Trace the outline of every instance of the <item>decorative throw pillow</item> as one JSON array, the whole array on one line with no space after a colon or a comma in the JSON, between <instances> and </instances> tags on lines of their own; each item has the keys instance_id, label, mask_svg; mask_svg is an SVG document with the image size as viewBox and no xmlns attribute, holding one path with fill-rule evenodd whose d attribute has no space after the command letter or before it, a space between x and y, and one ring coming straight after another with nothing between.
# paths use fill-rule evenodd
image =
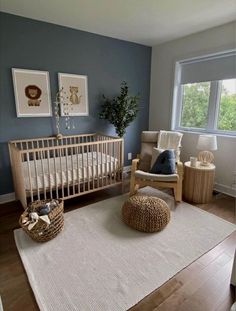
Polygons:
<instances>
[{"instance_id":1,"label":"decorative throw pillow","mask_svg":"<svg viewBox=\"0 0 236 311\"><path fill-rule=\"evenodd\" d=\"M153 147L152 154L151 164L151 168L152 168L158 157L165 149L161 149L156 147Z\"/></svg>"},{"instance_id":2,"label":"decorative throw pillow","mask_svg":"<svg viewBox=\"0 0 236 311\"><path fill-rule=\"evenodd\" d=\"M160 153L156 160L154 164L151 168L150 173L159 174L163 174L167 175L170 174L174 174L176 170L176 162L174 150L170 149L169 149Z\"/></svg>"}]
</instances>

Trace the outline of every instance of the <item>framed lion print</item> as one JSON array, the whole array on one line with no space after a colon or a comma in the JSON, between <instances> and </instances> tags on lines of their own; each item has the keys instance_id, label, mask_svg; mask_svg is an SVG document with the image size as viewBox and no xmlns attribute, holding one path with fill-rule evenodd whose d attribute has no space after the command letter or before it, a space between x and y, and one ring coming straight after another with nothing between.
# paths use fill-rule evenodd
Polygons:
<instances>
[{"instance_id":1,"label":"framed lion print","mask_svg":"<svg viewBox=\"0 0 236 311\"><path fill-rule=\"evenodd\" d=\"M49 80L49 73L45 71L40 71L21 69L13 68L12 70L15 98L17 117L48 117L52 116L51 101L50 85Z\"/></svg>"},{"instance_id":2,"label":"framed lion print","mask_svg":"<svg viewBox=\"0 0 236 311\"><path fill-rule=\"evenodd\" d=\"M88 99L88 87L87 76L83 75L72 74L62 73L58 73L59 85L59 89L63 89L67 103L68 104L61 107L61 116L67 116L65 115L76 116L89 116Z\"/></svg>"}]
</instances>

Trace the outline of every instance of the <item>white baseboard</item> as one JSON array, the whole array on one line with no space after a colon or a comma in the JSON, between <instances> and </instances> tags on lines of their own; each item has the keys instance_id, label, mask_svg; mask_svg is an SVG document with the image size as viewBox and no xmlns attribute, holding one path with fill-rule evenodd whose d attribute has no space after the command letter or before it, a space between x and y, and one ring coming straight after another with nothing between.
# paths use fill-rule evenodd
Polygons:
<instances>
[{"instance_id":1,"label":"white baseboard","mask_svg":"<svg viewBox=\"0 0 236 311\"><path fill-rule=\"evenodd\" d=\"M13 193L9 193L1 195L0 196L0 204L6 203L8 202L15 201L15 192L11 192Z\"/></svg>"},{"instance_id":2,"label":"white baseboard","mask_svg":"<svg viewBox=\"0 0 236 311\"><path fill-rule=\"evenodd\" d=\"M218 183L215 183L214 187L214 191L215 190L222 193L229 195L236 198L236 189L233 187L232 187Z\"/></svg>"}]
</instances>

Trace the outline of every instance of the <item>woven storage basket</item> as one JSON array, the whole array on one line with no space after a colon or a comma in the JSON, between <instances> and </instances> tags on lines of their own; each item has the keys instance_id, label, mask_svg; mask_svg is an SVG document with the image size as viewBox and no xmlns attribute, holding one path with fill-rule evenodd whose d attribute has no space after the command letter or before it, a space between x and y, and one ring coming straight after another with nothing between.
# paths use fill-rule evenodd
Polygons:
<instances>
[{"instance_id":1,"label":"woven storage basket","mask_svg":"<svg viewBox=\"0 0 236 311\"><path fill-rule=\"evenodd\" d=\"M19 222L19 223L22 228L34 241L41 242L45 242L50 240L57 236L62 230L64 225L64 217L63 213L64 209L64 202L61 200L56 200L60 203L48 214L48 216L50 220L50 224L49 225L40 219L38 221L36 225L30 230L28 230L28 226L25 226L22 222L22 218L26 217L29 213L37 211L39 207L46 203L48 203L52 200L41 200L43 201L38 201L32 202L21 216Z\"/></svg>"},{"instance_id":2,"label":"woven storage basket","mask_svg":"<svg viewBox=\"0 0 236 311\"><path fill-rule=\"evenodd\" d=\"M122 209L122 213L123 221L129 226L137 230L144 232L155 232L160 231L169 223L170 219L170 211L168 206L166 202L159 198L155 197L138 195L134 195L127 200L124 204Z\"/></svg>"}]
</instances>

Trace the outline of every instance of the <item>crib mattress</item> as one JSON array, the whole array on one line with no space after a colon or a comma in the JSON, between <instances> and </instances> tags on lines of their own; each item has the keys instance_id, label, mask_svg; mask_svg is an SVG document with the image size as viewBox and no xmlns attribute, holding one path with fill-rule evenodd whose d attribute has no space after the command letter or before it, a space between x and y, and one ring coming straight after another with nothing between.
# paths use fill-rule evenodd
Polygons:
<instances>
[{"instance_id":1,"label":"crib mattress","mask_svg":"<svg viewBox=\"0 0 236 311\"><path fill-rule=\"evenodd\" d=\"M115 173L118 167L118 159L100 152L90 152L82 154L77 154L54 158L23 162L24 185L26 191L36 190L39 189L61 187L70 184L70 185L87 182L90 180L108 176Z\"/></svg>"}]
</instances>

